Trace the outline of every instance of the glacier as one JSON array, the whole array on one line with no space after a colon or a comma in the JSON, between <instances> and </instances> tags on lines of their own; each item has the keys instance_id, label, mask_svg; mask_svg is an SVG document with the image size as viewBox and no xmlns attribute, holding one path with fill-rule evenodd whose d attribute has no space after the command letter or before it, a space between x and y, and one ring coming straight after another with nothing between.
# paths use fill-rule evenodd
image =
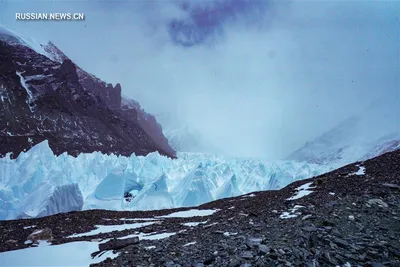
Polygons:
<instances>
[{"instance_id":1,"label":"glacier","mask_svg":"<svg viewBox=\"0 0 400 267\"><path fill-rule=\"evenodd\" d=\"M129 157L103 154L99 152L84 154L74 157L65 153L55 157L46 140L25 151L13 160L10 154L0 160L0 220L38 217L63 212L92 209L127 210L148 210L195 206L217 199L231 197L255 191L279 189L296 180L308 178L329 171L328 167L315 164L292 161L267 161L245 158L237 158L201 153L178 153L178 159L171 159L154 152L145 156L137 156L133 154Z\"/></svg>"}]
</instances>

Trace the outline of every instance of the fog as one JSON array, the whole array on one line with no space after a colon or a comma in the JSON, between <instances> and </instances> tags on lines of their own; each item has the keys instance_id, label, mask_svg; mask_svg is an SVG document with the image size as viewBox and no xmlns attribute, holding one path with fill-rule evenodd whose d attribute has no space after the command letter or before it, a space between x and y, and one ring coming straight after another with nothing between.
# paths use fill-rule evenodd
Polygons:
<instances>
[{"instance_id":1,"label":"fog","mask_svg":"<svg viewBox=\"0 0 400 267\"><path fill-rule=\"evenodd\" d=\"M282 158L308 141L318 136L349 116L366 108L373 100L388 97L399 97L400 88L399 31L398 24L400 5L394 1L252 1L248 0L182 1L62 1L4 1L0 3L0 23L17 31L40 41L51 40L75 62L83 68L110 83L121 83L124 95L136 99L147 111L156 115L164 127L177 127L184 124L197 130L223 154L274 159ZM15 12L85 12L85 21L15 21Z\"/></svg>"}]
</instances>

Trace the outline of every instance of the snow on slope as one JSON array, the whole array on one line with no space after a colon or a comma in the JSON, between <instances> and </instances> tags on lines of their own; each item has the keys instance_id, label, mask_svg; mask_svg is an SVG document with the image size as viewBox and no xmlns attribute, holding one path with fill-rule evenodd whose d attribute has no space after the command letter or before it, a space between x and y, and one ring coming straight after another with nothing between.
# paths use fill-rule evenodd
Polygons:
<instances>
[{"instance_id":1,"label":"snow on slope","mask_svg":"<svg viewBox=\"0 0 400 267\"><path fill-rule=\"evenodd\" d=\"M7 28L0 24L0 40L5 40L10 43L20 44L21 45L26 46L30 48L36 52L47 57L48 58L54 60L54 56L46 51L44 50L45 46L44 45L29 37L22 36L12 30Z\"/></svg>"},{"instance_id":2,"label":"snow on slope","mask_svg":"<svg viewBox=\"0 0 400 267\"><path fill-rule=\"evenodd\" d=\"M115 258L120 254L107 251L106 253L100 254L92 258L91 254L98 250L98 242L79 241L77 242L73 242L56 245L50 245L50 243L45 242L41 242L38 247L34 247L3 252L0 255L1 266L6 266L10 267L13 266L17 267L26 266L88 266L92 264L99 263L108 258Z\"/></svg>"},{"instance_id":3,"label":"snow on slope","mask_svg":"<svg viewBox=\"0 0 400 267\"><path fill-rule=\"evenodd\" d=\"M334 167L339 167L356 161L368 159L399 148L400 140L400 101L399 97L393 96L392 98L378 100L369 106L369 108L358 114L350 117L329 131L325 133L311 142L308 142L302 147L287 157L288 160L292 160L305 161L310 163L325 164Z\"/></svg>"},{"instance_id":4,"label":"snow on slope","mask_svg":"<svg viewBox=\"0 0 400 267\"><path fill-rule=\"evenodd\" d=\"M167 208L198 205L215 199L233 196L259 190L277 189L297 180L307 178L325 172L327 168L316 165L289 161L265 162L250 159L228 158L212 155L192 153L182 153L178 155L178 159L173 160L155 153L150 154L145 157L132 155L128 157L112 155L104 155L98 152L87 154L81 154L76 158L70 156L65 153L57 157L53 153L45 140L14 160L9 157L0 158L0 219L11 219L19 217L29 217L50 215L54 213L80 209L83 200L83 209L142 210ZM128 201L125 197L128 192L134 197Z\"/></svg>"}]
</instances>

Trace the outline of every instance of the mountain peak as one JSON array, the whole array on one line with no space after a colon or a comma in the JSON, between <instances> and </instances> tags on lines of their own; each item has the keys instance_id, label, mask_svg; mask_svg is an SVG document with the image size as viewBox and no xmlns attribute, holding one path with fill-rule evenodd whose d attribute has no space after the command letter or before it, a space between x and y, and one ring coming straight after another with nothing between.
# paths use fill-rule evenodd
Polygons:
<instances>
[{"instance_id":1,"label":"mountain peak","mask_svg":"<svg viewBox=\"0 0 400 267\"><path fill-rule=\"evenodd\" d=\"M142 111L121 109L121 85L112 86L81 69L59 49L51 42L43 46L29 38L23 38L1 26L0 31L0 55L2 59L0 69L1 100L0 111L0 141L2 145L0 149L0 155L5 155L11 151L14 158L21 152L25 151L44 140L48 140L50 148L58 155L66 152L75 156L81 153L97 151L127 156L132 154L143 155L156 151L163 155L175 157L175 152L169 145L154 117Z\"/></svg>"}]
</instances>

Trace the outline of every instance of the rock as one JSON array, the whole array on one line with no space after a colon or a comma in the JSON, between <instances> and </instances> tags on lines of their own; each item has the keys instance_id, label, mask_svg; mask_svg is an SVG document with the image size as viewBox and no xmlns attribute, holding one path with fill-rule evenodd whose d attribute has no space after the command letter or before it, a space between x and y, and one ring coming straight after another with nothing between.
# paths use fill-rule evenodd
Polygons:
<instances>
[{"instance_id":1,"label":"rock","mask_svg":"<svg viewBox=\"0 0 400 267\"><path fill-rule=\"evenodd\" d=\"M253 253L252 255L251 251L244 251L240 253L239 256L240 257L244 259L252 259L253 257Z\"/></svg>"},{"instance_id":2,"label":"rock","mask_svg":"<svg viewBox=\"0 0 400 267\"><path fill-rule=\"evenodd\" d=\"M29 235L27 239L27 241L31 241L34 243L38 243L39 240L45 240L49 242L51 242L53 238L51 229L46 227L47 228L36 230Z\"/></svg>"},{"instance_id":3,"label":"rock","mask_svg":"<svg viewBox=\"0 0 400 267\"><path fill-rule=\"evenodd\" d=\"M235 238L236 240L240 240L245 241L246 239L246 237L242 235L237 236Z\"/></svg>"},{"instance_id":4,"label":"rock","mask_svg":"<svg viewBox=\"0 0 400 267\"><path fill-rule=\"evenodd\" d=\"M326 202L325 207L333 207L337 205L338 205L338 201L331 201L327 203Z\"/></svg>"},{"instance_id":5,"label":"rock","mask_svg":"<svg viewBox=\"0 0 400 267\"><path fill-rule=\"evenodd\" d=\"M217 234L222 235L226 232L222 231L217 230L217 231L212 232L215 234Z\"/></svg>"},{"instance_id":6,"label":"rock","mask_svg":"<svg viewBox=\"0 0 400 267\"><path fill-rule=\"evenodd\" d=\"M333 221L326 219L325 219L322 224L325 226L335 226L335 223Z\"/></svg>"},{"instance_id":7,"label":"rock","mask_svg":"<svg viewBox=\"0 0 400 267\"><path fill-rule=\"evenodd\" d=\"M341 234L337 229L333 229L332 231L332 235L333 234L336 236L341 236Z\"/></svg>"},{"instance_id":8,"label":"rock","mask_svg":"<svg viewBox=\"0 0 400 267\"><path fill-rule=\"evenodd\" d=\"M400 190L400 185L388 183L384 183L384 184L381 185L387 187L394 189L396 189Z\"/></svg>"},{"instance_id":9,"label":"rock","mask_svg":"<svg viewBox=\"0 0 400 267\"><path fill-rule=\"evenodd\" d=\"M6 241L4 242L8 244L13 244L18 243L18 241L13 239L10 239Z\"/></svg>"},{"instance_id":10,"label":"rock","mask_svg":"<svg viewBox=\"0 0 400 267\"><path fill-rule=\"evenodd\" d=\"M240 266L241 262L240 260L236 259L232 259L229 264L229 267L236 267Z\"/></svg>"},{"instance_id":11,"label":"rock","mask_svg":"<svg viewBox=\"0 0 400 267\"><path fill-rule=\"evenodd\" d=\"M130 245L137 244L139 243L139 238L137 237L131 237L133 238L119 239L113 239L105 243L102 243L98 246L100 251L111 250L115 250L120 249L126 247Z\"/></svg>"},{"instance_id":12,"label":"rock","mask_svg":"<svg viewBox=\"0 0 400 267\"><path fill-rule=\"evenodd\" d=\"M215 257L212 256L208 258L203 262L205 265L209 265L213 263L214 261L215 263Z\"/></svg>"},{"instance_id":13,"label":"rock","mask_svg":"<svg viewBox=\"0 0 400 267\"><path fill-rule=\"evenodd\" d=\"M314 226L305 226L307 227L303 227L302 230L306 232L313 232L317 231L317 228Z\"/></svg>"},{"instance_id":14,"label":"rock","mask_svg":"<svg viewBox=\"0 0 400 267\"><path fill-rule=\"evenodd\" d=\"M341 247L346 248L349 246L349 243L346 241L340 238L336 237L332 240L335 244L336 244Z\"/></svg>"},{"instance_id":15,"label":"rock","mask_svg":"<svg viewBox=\"0 0 400 267\"><path fill-rule=\"evenodd\" d=\"M268 246L262 244L258 246L258 250L260 254L265 254L269 253L270 250Z\"/></svg>"},{"instance_id":16,"label":"rock","mask_svg":"<svg viewBox=\"0 0 400 267\"><path fill-rule=\"evenodd\" d=\"M360 261L365 261L366 257L365 254L361 254L363 255L359 255L358 258Z\"/></svg>"},{"instance_id":17,"label":"rock","mask_svg":"<svg viewBox=\"0 0 400 267\"><path fill-rule=\"evenodd\" d=\"M258 217L259 215L259 214L253 211L250 211L249 214L249 216L254 217Z\"/></svg>"},{"instance_id":18,"label":"rock","mask_svg":"<svg viewBox=\"0 0 400 267\"><path fill-rule=\"evenodd\" d=\"M377 205L384 208L388 208L388 204L383 201L380 199L369 199L367 203L371 205Z\"/></svg>"},{"instance_id":19,"label":"rock","mask_svg":"<svg viewBox=\"0 0 400 267\"><path fill-rule=\"evenodd\" d=\"M272 254L269 254L269 257L274 260L277 260L278 259L278 255L274 253L270 253Z\"/></svg>"},{"instance_id":20,"label":"rock","mask_svg":"<svg viewBox=\"0 0 400 267\"><path fill-rule=\"evenodd\" d=\"M314 217L310 214L303 216L302 220L306 220Z\"/></svg>"},{"instance_id":21,"label":"rock","mask_svg":"<svg viewBox=\"0 0 400 267\"><path fill-rule=\"evenodd\" d=\"M350 221L354 221L355 219L356 218L352 215L349 215L348 218Z\"/></svg>"},{"instance_id":22,"label":"rock","mask_svg":"<svg viewBox=\"0 0 400 267\"><path fill-rule=\"evenodd\" d=\"M77 70L75 64L69 59L65 59L67 60L64 60L60 67L59 71L57 74L59 77L64 79L68 81L69 82L73 82L77 83L79 79L77 72Z\"/></svg>"},{"instance_id":23,"label":"rock","mask_svg":"<svg viewBox=\"0 0 400 267\"><path fill-rule=\"evenodd\" d=\"M289 266L293 266L294 265L290 262L286 260L284 262L285 265L291 267Z\"/></svg>"},{"instance_id":24,"label":"rock","mask_svg":"<svg viewBox=\"0 0 400 267\"><path fill-rule=\"evenodd\" d=\"M246 244L250 248L257 246L259 246L261 243L262 239L258 238L249 238Z\"/></svg>"}]
</instances>

